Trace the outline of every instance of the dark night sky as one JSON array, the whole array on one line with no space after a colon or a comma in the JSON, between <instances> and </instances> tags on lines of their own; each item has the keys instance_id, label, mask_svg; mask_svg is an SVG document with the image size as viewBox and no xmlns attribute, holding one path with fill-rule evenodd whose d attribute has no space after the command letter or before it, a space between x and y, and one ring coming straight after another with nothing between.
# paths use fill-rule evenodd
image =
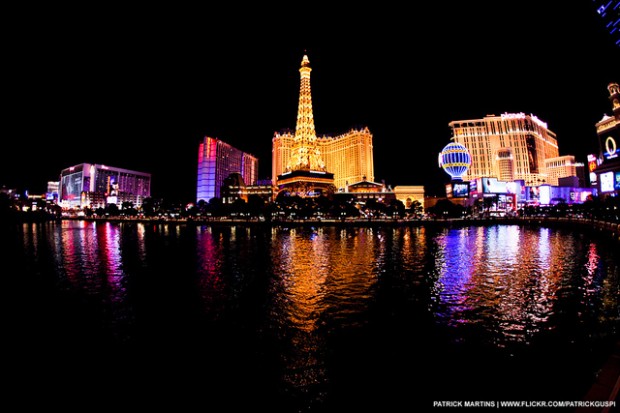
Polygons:
<instances>
[{"instance_id":1,"label":"dark night sky","mask_svg":"<svg viewBox=\"0 0 620 413\"><path fill-rule=\"evenodd\" d=\"M290 9L269 10L259 7L212 11L205 9L60 9L18 10L8 15L3 55L5 113L0 185L44 193L47 180L57 180L62 168L88 161L149 172L153 175L152 196L192 202L195 194L198 143L204 135L216 137L258 157L261 179L271 175L271 139L274 132L295 127L299 82L299 65L306 49L313 69L311 80L316 130L319 135L337 135L359 126L368 126L374 137L375 180L394 185L426 185L428 194L436 193L449 178L437 165L437 153L450 141L449 121L510 112L527 112L540 117L557 135L561 155L573 154L584 163L586 154L598 150L594 124L611 111L606 85L620 79L620 52L589 0L540 5L545 2L531 0L510 2L431 2L426 6L411 5L411 10L384 6L319 9L315 4L304 13Z\"/></svg>"}]
</instances>

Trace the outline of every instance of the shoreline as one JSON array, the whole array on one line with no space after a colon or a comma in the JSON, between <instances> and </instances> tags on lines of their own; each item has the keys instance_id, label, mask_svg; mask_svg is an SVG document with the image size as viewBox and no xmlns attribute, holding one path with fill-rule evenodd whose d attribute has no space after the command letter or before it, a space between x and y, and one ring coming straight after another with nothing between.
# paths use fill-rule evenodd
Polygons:
<instances>
[{"instance_id":1,"label":"shoreline","mask_svg":"<svg viewBox=\"0 0 620 413\"><path fill-rule=\"evenodd\" d=\"M186 225L220 227L240 226L273 228L310 227L331 227L351 228L358 227L362 228L401 227L458 228L473 226L508 225L531 226L543 226L552 228L575 229L597 233L608 236L615 240L620 242L620 223L608 221L584 218L562 217L507 217L473 218L421 219L343 219L320 219L263 221L256 219L241 219L219 218L202 219L125 217L49 217L45 219L0 219L1 224L20 224L71 221L100 222L178 225Z\"/></svg>"},{"instance_id":2,"label":"shoreline","mask_svg":"<svg viewBox=\"0 0 620 413\"><path fill-rule=\"evenodd\" d=\"M375 228L386 227L442 227L459 228L473 226L506 225L535 226L544 226L554 228L576 228L609 236L615 240L620 241L620 223L583 218L553 217L505 217L483 218L460 218L412 220L396 219L348 220L326 219L262 221L249 219L212 219L206 220L184 219L154 219L119 217L94 218L76 217L63 217L59 221L113 222L120 223L164 224L181 225L210 226L216 227L237 226L264 227L323 227L329 226L342 227L371 227Z\"/></svg>"}]
</instances>

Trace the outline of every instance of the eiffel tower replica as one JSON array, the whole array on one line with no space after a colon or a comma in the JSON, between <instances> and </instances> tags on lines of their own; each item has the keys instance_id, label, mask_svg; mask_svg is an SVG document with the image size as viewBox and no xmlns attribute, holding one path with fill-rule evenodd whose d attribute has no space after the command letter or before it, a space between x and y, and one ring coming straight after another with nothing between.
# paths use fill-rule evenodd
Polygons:
<instances>
[{"instance_id":1,"label":"eiffel tower replica","mask_svg":"<svg viewBox=\"0 0 620 413\"><path fill-rule=\"evenodd\" d=\"M277 176L278 193L285 192L292 196L296 195L302 197L313 197L332 194L335 189L334 182L334 174L326 170L317 141L313 116L310 81L311 66L308 57L304 54L300 70L300 90L297 121L293 145L290 160L285 172Z\"/></svg>"}]
</instances>

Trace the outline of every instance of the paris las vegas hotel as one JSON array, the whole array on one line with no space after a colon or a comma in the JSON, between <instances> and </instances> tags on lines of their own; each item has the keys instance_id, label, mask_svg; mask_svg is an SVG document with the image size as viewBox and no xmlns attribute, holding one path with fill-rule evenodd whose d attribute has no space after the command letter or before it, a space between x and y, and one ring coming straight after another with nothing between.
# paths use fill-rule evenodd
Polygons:
<instances>
[{"instance_id":1,"label":"paris las vegas hotel","mask_svg":"<svg viewBox=\"0 0 620 413\"><path fill-rule=\"evenodd\" d=\"M310 78L311 69L308 57L303 55L300 70L300 88L297 120L295 132L275 133L272 140L272 171L271 182L257 181L258 159L252 155L243 152L216 138L205 137L199 146L197 190L197 201L220 197L227 204L239 197L246 200L248 195L255 194L271 201L279 192L306 197L336 192L352 194L358 201L373 199L388 200L397 199L408 205L415 201L424 204L424 187L420 185L397 186L392 189L382 183L374 183L373 136L367 127L356 129L335 137L316 135L312 105Z\"/></svg>"}]
</instances>

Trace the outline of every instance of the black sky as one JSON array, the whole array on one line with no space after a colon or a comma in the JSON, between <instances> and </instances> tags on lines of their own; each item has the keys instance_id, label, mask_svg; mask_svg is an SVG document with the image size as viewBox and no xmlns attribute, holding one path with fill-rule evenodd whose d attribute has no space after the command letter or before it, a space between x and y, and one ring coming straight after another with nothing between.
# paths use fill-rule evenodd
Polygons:
<instances>
[{"instance_id":1,"label":"black sky","mask_svg":"<svg viewBox=\"0 0 620 413\"><path fill-rule=\"evenodd\" d=\"M606 85L620 80L620 50L605 29L590 0L571 2L545 2L529 0L512 2L441 2L404 8L386 6L312 7L305 10L230 7L226 10L167 8L79 9L17 10L7 15L3 52L5 116L0 185L42 193L48 180L57 180L61 169L85 161L150 172L153 176L152 196L192 202L195 194L198 143L204 135L216 137L258 157L261 178L271 177L271 139L275 131L295 128L299 83L299 64L306 51L313 69L311 80L316 130L319 135L339 135L354 127L368 126L374 137L375 179L393 185L425 185L429 194L437 193L448 177L437 165L437 154L450 141L449 121L524 111L540 117L557 136L561 154L575 154L580 162L598 149L594 124L611 111Z\"/></svg>"}]
</instances>

